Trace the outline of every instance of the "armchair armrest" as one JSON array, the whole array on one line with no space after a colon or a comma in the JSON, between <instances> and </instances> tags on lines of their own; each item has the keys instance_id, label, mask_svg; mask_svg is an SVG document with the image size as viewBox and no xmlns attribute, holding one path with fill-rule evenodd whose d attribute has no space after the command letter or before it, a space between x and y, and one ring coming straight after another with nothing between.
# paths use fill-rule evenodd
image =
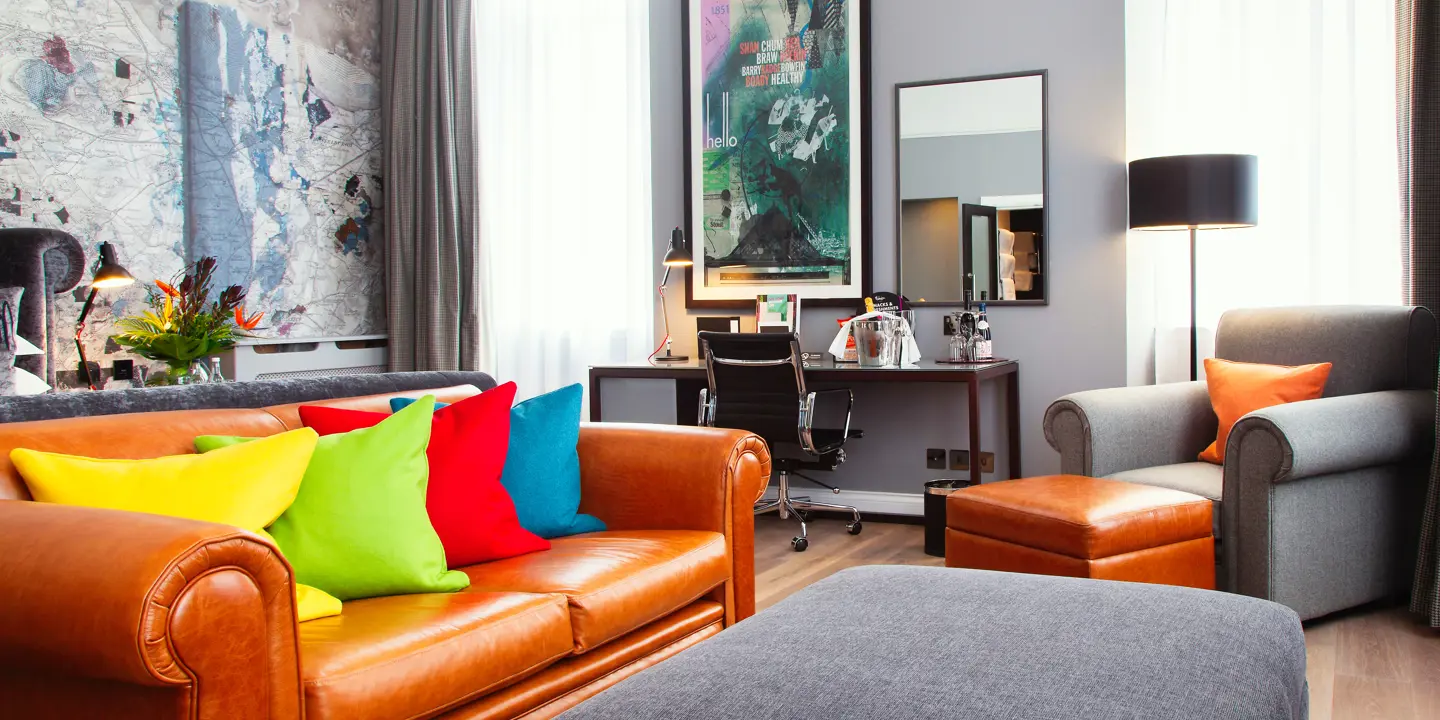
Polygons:
<instances>
[{"instance_id":1,"label":"armchair armrest","mask_svg":"<svg viewBox=\"0 0 1440 720\"><path fill-rule=\"evenodd\" d=\"M1196 461L1199 452L1215 439L1218 425L1203 381L1085 391L1068 395L1057 400L1047 409L1044 420L1045 439L1061 454L1062 473L1101 477L1132 469Z\"/></svg>"},{"instance_id":2,"label":"armchair armrest","mask_svg":"<svg viewBox=\"0 0 1440 720\"><path fill-rule=\"evenodd\" d=\"M1226 453L1227 481L1231 464L1276 483L1406 461L1433 443L1436 400L1433 391L1395 390L1309 400L1265 408L1242 417L1230 432Z\"/></svg>"},{"instance_id":3,"label":"armchair armrest","mask_svg":"<svg viewBox=\"0 0 1440 720\"><path fill-rule=\"evenodd\" d=\"M682 529L705 530L725 534L732 559L732 579L726 592L727 618L742 619L754 613L754 534L753 505L764 493L770 476L770 456L765 442L753 433L736 430L643 424L582 423L578 448L581 466L581 511L599 517L612 529Z\"/></svg>"},{"instance_id":4,"label":"armchair armrest","mask_svg":"<svg viewBox=\"0 0 1440 720\"><path fill-rule=\"evenodd\" d=\"M1387 585L1387 564L1412 546L1401 507L1412 501L1397 498L1396 489L1423 503L1423 465L1434 443L1436 400L1433 390L1396 390L1302 401L1263 409L1243 416L1229 433L1225 455L1221 524L1224 529L1225 585L1230 591L1285 602L1309 618L1347 605L1319 605L1313 596L1324 593L1296 591L1293 583L1277 585L1276 574L1287 568L1295 574L1294 534L1274 531L1279 514L1290 507L1288 517L1300 516L1303 526L1329 528L1326 532L1344 533L1343 547L1353 548L1349 577L1361 577L1377 588ZM1275 555L1277 536L1293 544L1288 566ZM1355 472L1386 467L1403 466L1400 471ZM1336 535L1313 541L1312 548L1328 544ZM1389 578L1407 577L1407 568L1397 568ZM1289 595L1277 597L1277 587L1283 587ZM1418 479L1413 483L1403 478L1412 473ZM1385 477L1393 478L1398 485L1386 484ZM1322 476L1339 482L1320 482Z\"/></svg>"},{"instance_id":5,"label":"armchair armrest","mask_svg":"<svg viewBox=\"0 0 1440 720\"><path fill-rule=\"evenodd\" d=\"M126 704L146 698L187 717L300 718L301 709L292 570L272 545L256 536L233 527L155 515L20 501L0 501L0 669L0 695L19 716L67 715L67 709L100 708L113 702L110 712L126 716ZM174 698L159 704L157 696Z\"/></svg>"}]
</instances>

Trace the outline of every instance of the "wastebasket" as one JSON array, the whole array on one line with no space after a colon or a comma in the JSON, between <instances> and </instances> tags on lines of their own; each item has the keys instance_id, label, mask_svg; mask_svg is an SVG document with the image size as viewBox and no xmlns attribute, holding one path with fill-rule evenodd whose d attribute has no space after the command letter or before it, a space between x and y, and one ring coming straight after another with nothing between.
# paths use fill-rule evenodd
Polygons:
<instances>
[{"instance_id":1,"label":"wastebasket","mask_svg":"<svg viewBox=\"0 0 1440 720\"><path fill-rule=\"evenodd\" d=\"M925 482L924 505L924 552L929 555L941 557L945 556L946 504L946 499L951 492L970 486L970 481L961 479L939 479Z\"/></svg>"}]
</instances>

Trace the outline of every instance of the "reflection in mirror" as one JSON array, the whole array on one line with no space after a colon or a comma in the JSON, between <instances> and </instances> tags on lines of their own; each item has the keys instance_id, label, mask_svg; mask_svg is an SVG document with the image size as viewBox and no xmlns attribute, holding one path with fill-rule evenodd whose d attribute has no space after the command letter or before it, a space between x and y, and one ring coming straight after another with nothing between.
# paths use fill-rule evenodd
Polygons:
<instances>
[{"instance_id":1,"label":"reflection in mirror","mask_svg":"<svg viewBox=\"0 0 1440 720\"><path fill-rule=\"evenodd\" d=\"M959 303L969 290L975 300L1045 302L1045 275L1043 259L1045 228L1045 74L1038 72L1007 76L896 85L898 248L901 292L913 302Z\"/></svg>"}]
</instances>

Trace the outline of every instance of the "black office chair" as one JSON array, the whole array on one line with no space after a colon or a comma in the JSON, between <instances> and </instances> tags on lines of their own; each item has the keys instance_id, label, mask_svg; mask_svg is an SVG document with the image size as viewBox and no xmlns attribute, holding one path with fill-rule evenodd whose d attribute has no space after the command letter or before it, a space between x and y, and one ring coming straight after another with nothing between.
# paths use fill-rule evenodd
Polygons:
<instances>
[{"instance_id":1,"label":"black office chair","mask_svg":"<svg viewBox=\"0 0 1440 720\"><path fill-rule=\"evenodd\" d=\"M839 489L797 472L801 470L831 471L846 459L842 447L848 438L862 436L861 431L849 427L853 395L849 389L807 391L798 342L794 333L739 333L699 332L699 340L707 371L708 387L701 392L699 425L749 430L763 438L775 451L777 445L797 445L811 460L772 457L772 466L778 476L778 498L755 504L756 515L776 509L783 520L793 515L800 521L800 534L792 539L793 550L804 551L808 546L805 512L816 510L848 511L854 519L846 525L849 533L857 536L863 527L857 508L790 496L790 475L794 475L839 494ZM814 428L817 416L825 409L836 411L844 403L844 425L838 429Z\"/></svg>"}]
</instances>

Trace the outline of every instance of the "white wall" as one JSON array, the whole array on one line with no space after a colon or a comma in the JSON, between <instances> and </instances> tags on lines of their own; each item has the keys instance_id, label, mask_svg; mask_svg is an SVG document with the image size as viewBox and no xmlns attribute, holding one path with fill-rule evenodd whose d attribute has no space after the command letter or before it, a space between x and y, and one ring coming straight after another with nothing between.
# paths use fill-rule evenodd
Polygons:
<instances>
[{"instance_id":1,"label":"white wall","mask_svg":"<svg viewBox=\"0 0 1440 720\"><path fill-rule=\"evenodd\" d=\"M874 211L873 277L876 290L896 287L894 113L895 83L1041 69L1049 70L1049 259L1049 306L992 308L997 354L1020 360L1023 469L1027 476L1058 471L1058 457L1043 439L1043 411L1054 398L1078 390L1125 385L1126 371L1124 0L872 0L872 108ZM962 389L924 386L872 385L857 388L855 424L867 430L867 438L854 442L849 461L833 478L848 489L917 492L922 480L952 474L924 469L924 447L964 448L967 435ZM652 90L656 266L671 228L683 223L680 33L681 0L652 0ZM685 312L683 279L672 277L669 302L676 352L695 353L694 317ZM807 308L802 316L802 346L821 351L834 335L839 309ZM999 451L1003 428L999 387L982 392L984 450ZM924 354L935 357L942 351L941 308L920 311L919 337Z\"/></svg>"}]
</instances>

